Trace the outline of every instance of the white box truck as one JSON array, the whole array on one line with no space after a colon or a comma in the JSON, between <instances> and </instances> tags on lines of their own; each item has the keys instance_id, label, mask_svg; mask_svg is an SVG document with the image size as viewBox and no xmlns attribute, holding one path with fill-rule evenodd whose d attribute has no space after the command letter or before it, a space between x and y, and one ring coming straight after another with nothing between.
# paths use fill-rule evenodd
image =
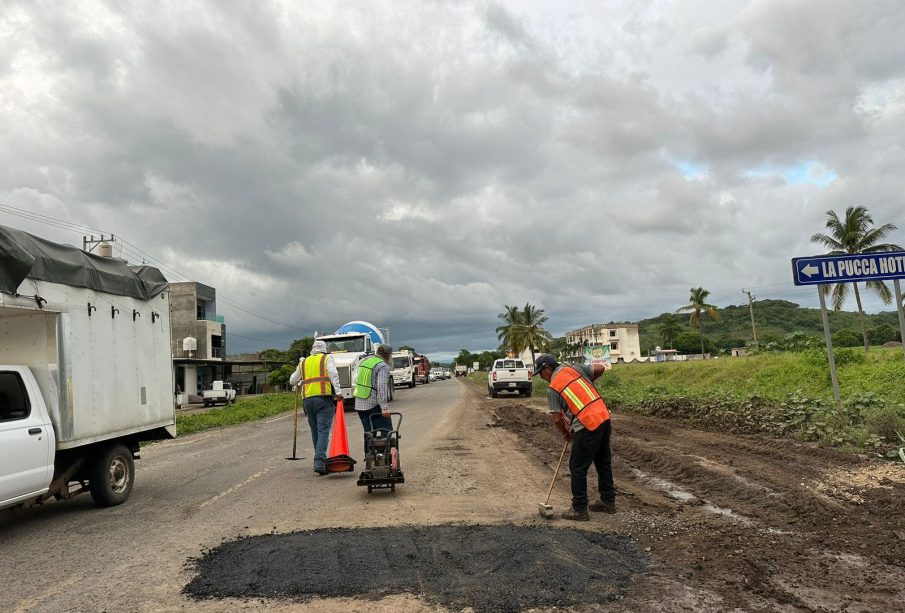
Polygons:
<instances>
[{"instance_id":1,"label":"white box truck","mask_svg":"<svg viewBox=\"0 0 905 613\"><path fill-rule=\"evenodd\" d=\"M392 373L394 385L405 386L413 389L416 385L416 377L413 359L413 353L409 349L392 353Z\"/></svg>"},{"instance_id":2,"label":"white box truck","mask_svg":"<svg viewBox=\"0 0 905 613\"><path fill-rule=\"evenodd\" d=\"M174 387L170 341L169 292L166 280L155 267L131 267L116 259L87 254L75 248L56 244L18 230L0 226L0 508L28 506L53 498L64 499L88 490L98 505L113 506L127 500L134 482L134 459L138 458L140 441L175 437Z\"/></svg>"}]
</instances>

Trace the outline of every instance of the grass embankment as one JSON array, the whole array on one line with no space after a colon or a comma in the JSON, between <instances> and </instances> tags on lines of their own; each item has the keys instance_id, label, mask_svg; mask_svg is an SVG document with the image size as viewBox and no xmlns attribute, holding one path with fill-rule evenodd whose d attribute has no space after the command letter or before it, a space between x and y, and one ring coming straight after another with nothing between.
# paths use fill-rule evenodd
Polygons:
<instances>
[{"instance_id":1,"label":"grass embankment","mask_svg":"<svg viewBox=\"0 0 905 613\"><path fill-rule=\"evenodd\" d=\"M176 419L177 435L182 436L217 427L235 425L261 419L293 409L293 394L287 392L244 398L240 397L234 404L197 413L177 415Z\"/></svg>"},{"instance_id":2,"label":"grass embankment","mask_svg":"<svg viewBox=\"0 0 905 613\"><path fill-rule=\"evenodd\" d=\"M609 406L615 410L679 419L708 427L747 433L760 433L884 452L905 444L897 433L905 434L905 359L901 349L872 349L867 355L861 349L843 349L836 352L843 406L841 415L835 410L826 352L778 353L703 361L624 365L618 365L596 383ZM535 377L534 396L544 397L547 383ZM486 373L475 373L472 381L486 387Z\"/></svg>"}]
</instances>

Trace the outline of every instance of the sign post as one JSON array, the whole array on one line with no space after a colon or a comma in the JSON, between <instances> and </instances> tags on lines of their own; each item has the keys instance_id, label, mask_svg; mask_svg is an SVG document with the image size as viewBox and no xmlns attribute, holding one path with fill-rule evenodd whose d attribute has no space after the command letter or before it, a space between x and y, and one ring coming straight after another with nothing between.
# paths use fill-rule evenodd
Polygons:
<instances>
[{"instance_id":1,"label":"sign post","mask_svg":"<svg viewBox=\"0 0 905 613\"><path fill-rule=\"evenodd\" d=\"M861 282L890 280L894 281L896 293L896 307L899 317L900 333L905 342L905 315L903 315L899 280L905 277L905 252L884 252L880 253L802 257L792 259L793 281L795 285L823 285L841 283L857 283ZM837 410L841 412L841 400L823 289L818 286L818 293L827 347L830 370Z\"/></svg>"},{"instance_id":2,"label":"sign post","mask_svg":"<svg viewBox=\"0 0 905 613\"><path fill-rule=\"evenodd\" d=\"M821 317L824 329L825 338L828 354L828 358L834 397L837 412L841 413L842 408L841 403L841 395L831 337L824 293L822 288L818 287L818 293L821 310Z\"/></svg>"}]
</instances>

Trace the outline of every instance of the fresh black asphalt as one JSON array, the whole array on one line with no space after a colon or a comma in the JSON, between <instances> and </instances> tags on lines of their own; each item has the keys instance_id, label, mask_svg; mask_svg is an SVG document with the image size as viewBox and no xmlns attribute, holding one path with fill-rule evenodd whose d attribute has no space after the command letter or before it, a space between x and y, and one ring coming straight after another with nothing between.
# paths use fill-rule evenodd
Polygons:
<instances>
[{"instance_id":1,"label":"fresh black asphalt","mask_svg":"<svg viewBox=\"0 0 905 613\"><path fill-rule=\"evenodd\" d=\"M203 554L196 562L197 575L183 591L196 599L231 597L246 598L278 598L304 601L324 597L347 597L377 599L393 594L409 593L454 610L470 607L479 612L507 612L539 607L564 607L610 601L626 587L631 576L646 567L646 556L626 537L574 529L559 529L541 526L490 525L441 525L348 529L329 529L247 537L227 542Z\"/></svg>"}]
</instances>

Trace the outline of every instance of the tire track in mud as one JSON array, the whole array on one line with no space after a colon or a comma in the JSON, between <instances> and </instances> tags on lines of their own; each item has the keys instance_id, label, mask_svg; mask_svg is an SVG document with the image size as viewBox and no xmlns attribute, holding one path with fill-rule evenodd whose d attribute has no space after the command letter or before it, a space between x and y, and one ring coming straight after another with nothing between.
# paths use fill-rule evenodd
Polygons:
<instances>
[{"instance_id":1,"label":"tire track in mud","mask_svg":"<svg viewBox=\"0 0 905 613\"><path fill-rule=\"evenodd\" d=\"M733 607L794 610L905 611L905 544L896 536L902 529L905 485L898 483L857 491L864 504L817 490L817 485L831 472L845 474L873 464L856 456L796 442L698 430L664 419L614 414L614 468L620 513L606 520L608 528L620 531L651 547L661 568L650 573L653 582L675 580L677 586L694 586L703 594L694 608L706 609L707 593L722 599L715 611ZM561 439L539 407L517 402L481 401L477 409L496 414L495 425L515 432L539 461L550 464L553 451L561 449ZM561 495L568 495L567 479L560 484ZM638 604L651 596L638 594ZM669 527L657 532L658 522Z\"/></svg>"}]
</instances>

